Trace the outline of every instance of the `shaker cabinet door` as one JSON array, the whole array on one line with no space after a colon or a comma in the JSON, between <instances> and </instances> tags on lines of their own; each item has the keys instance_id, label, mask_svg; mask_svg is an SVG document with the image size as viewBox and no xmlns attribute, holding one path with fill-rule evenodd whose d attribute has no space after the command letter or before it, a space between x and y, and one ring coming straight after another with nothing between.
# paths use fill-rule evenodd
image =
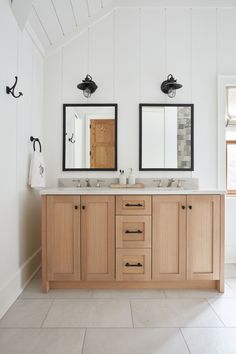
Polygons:
<instances>
[{"instance_id":1,"label":"shaker cabinet door","mask_svg":"<svg viewBox=\"0 0 236 354\"><path fill-rule=\"evenodd\" d=\"M60 196L48 196L47 199L47 257L47 276L49 281L80 280L80 196Z\"/></svg>"},{"instance_id":2,"label":"shaker cabinet door","mask_svg":"<svg viewBox=\"0 0 236 354\"><path fill-rule=\"evenodd\" d=\"M187 280L215 280L219 279L220 253L220 196L214 195L191 195L187 197Z\"/></svg>"},{"instance_id":3,"label":"shaker cabinet door","mask_svg":"<svg viewBox=\"0 0 236 354\"><path fill-rule=\"evenodd\" d=\"M153 221L152 250L152 280L172 281L185 280L186 276L186 196L178 195L173 196L153 196Z\"/></svg>"},{"instance_id":4,"label":"shaker cabinet door","mask_svg":"<svg viewBox=\"0 0 236 354\"><path fill-rule=\"evenodd\" d=\"M83 280L100 281L115 280L115 196L81 196L81 234L82 248L81 252L82 262L82 276Z\"/></svg>"}]
</instances>

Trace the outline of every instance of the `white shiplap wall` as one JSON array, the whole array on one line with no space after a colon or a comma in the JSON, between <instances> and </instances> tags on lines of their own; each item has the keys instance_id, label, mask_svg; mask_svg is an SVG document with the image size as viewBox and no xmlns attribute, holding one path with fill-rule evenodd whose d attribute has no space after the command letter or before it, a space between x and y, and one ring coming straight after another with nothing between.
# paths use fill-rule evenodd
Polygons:
<instances>
[{"instance_id":1,"label":"white shiplap wall","mask_svg":"<svg viewBox=\"0 0 236 354\"><path fill-rule=\"evenodd\" d=\"M236 48L234 44L236 36L236 9L188 7L177 8L171 7L130 7L118 8L82 33L74 40L51 53L46 59L45 88L45 109L44 132L47 154L46 158L49 187L55 185L58 177L73 176L87 177L98 176L117 176L113 172L101 173L90 172L62 173L62 103L85 103L82 93L75 87L89 72L100 87L88 102L95 103L117 102L119 106L118 125L118 168L133 167L137 176L191 176L200 178L200 187L213 188L217 185L217 75L222 74L234 75L236 71ZM160 103L164 102L195 103L195 169L194 173L142 172L138 172L138 106L140 102ZM171 100L160 91L160 84L170 72L184 85L182 89L178 91L176 97Z\"/></svg>"},{"instance_id":2,"label":"white shiplap wall","mask_svg":"<svg viewBox=\"0 0 236 354\"><path fill-rule=\"evenodd\" d=\"M39 194L31 191L27 185L28 179L29 159L32 148L32 144L29 139L31 134L42 138L43 87L43 57L27 31L20 32L9 6L9 2L5 0L0 2L0 46L1 50L0 61L0 81L1 85L0 96L1 137L0 142L1 161L0 194L1 198L0 209L0 228L1 232L0 243L0 317L18 296L25 283L40 264L40 221ZM15 99L10 95L6 95L6 85L13 86L15 74L19 76L18 84L16 90L23 91L23 97Z\"/></svg>"}]
</instances>

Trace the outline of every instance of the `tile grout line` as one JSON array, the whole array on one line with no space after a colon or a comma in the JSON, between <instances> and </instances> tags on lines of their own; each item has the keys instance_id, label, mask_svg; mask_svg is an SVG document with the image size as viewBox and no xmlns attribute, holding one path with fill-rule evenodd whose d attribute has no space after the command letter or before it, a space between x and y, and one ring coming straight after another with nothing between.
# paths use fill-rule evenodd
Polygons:
<instances>
[{"instance_id":1,"label":"tile grout line","mask_svg":"<svg viewBox=\"0 0 236 354\"><path fill-rule=\"evenodd\" d=\"M84 351L85 341L87 333L87 328L85 328L85 332L83 337L83 341L81 350L81 354L83 354Z\"/></svg>"},{"instance_id":2,"label":"tile grout line","mask_svg":"<svg viewBox=\"0 0 236 354\"><path fill-rule=\"evenodd\" d=\"M133 314L132 310L132 306L131 301L133 301L129 299L129 301L131 316L132 324L133 328L135 328L134 325Z\"/></svg>"},{"instance_id":3,"label":"tile grout line","mask_svg":"<svg viewBox=\"0 0 236 354\"><path fill-rule=\"evenodd\" d=\"M182 328L179 328L179 330L181 334L187 348L190 354L191 354L191 352L186 340L182 331Z\"/></svg>"},{"instance_id":4,"label":"tile grout line","mask_svg":"<svg viewBox=\"0 0 236 354\"><path fill-rule=\"evenodd\" d=\"M225 327L226 329L226 326L222 319L220 317L214 309L212 305L211 304L207 298L206 300L210 307L212 309L216 316L222 324L224 329Z\"/></svg>"},{"instance_id":5,"label":"tile grout line","mask_svg":"<svg viewBox=\"0 0 236 354\"><path fill-rule=\"evenodd\" d=\"M55 301L54 299L50 301L52 302L51 303L47 312L45 316L44 320L43 320L40 328L45 328L43 326L49 313L49 312L51 309Z\"/></svg>"}]
</instances>

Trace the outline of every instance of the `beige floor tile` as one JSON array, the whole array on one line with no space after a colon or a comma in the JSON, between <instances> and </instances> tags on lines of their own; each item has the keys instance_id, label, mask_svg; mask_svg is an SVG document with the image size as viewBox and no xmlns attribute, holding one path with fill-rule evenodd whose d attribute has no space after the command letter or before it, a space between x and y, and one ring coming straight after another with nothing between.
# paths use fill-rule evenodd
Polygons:
<instances>
[{"instance_id":1,"label":"beige floor tile","mask_svg":"<svg viewBox=\"0 0 236 354\"><path fill-rule=\"evenodd\" d=\"M229 278L225 280L226 285L230 287L235 293L236 291L236 279L234 278Z\"/></svg>"},{"instance_id":2,"label":"beige floor tile","mask_svg":"<svg viewBox=\"0 0 236 354\"><path fill-rule=\"evenodd\" d=\"M208 301L211 305L214 310L225 325L227 327L236 327L236 299L229 299L223 298L225 299L209 299Z\"/></svg>"},{"instance_id":3,"label":"beige floor tile","mask_svg":"<svg viewBox=\"0 0 236 354\"><path fill-rule=\"evenodd\" d=\"M23 328L37 328L41 326L52 303L52 300L17 300L3 317L0 322L0 327L12 328L16 327Z\"/></svg>"},{"instance_id":4,"label":"beige floor tile","mask_svg":"<svg viewBox=\"0 0 236 354\"><path fill-rule=\"evenodd\" d=\"M91 298L92 294L92 290L86 289L52 289L47 293L42 293L41 288L41 282L39 278L36 278L31 281L21 294L19 298L22 299L70 299Z\"/></svg>"},{"instance_id":5,"label":"beige floor tile","mask_svg":"<svg viewBox=\"0 0 236 354\"><path fill-rule=\"evenodd\" d=\"M135 327L221 327L223 325L210 306L207 301L199 299L165 299L155 300L152 299L148 300L131 300L132 311L134 324Z\"/></svg>"},{"instance_id":6,"label":"beige floor tile","mask_svg":"<svg viewBox=\"0 0 236 354\"><path fill-rule=\"evenodd\" d=\"M236 278L236 264L234 263L226 263L225 266L225 278Z\"/></svg>"},{"instance_id":7,"label":"beige floor tile","mask_svg":"<svg viewBox=\"0 0 236 354\"><path fill-rule=\"evenodd\" d=\"M49 312L44 324L44 327L132 327L132 319L131 315L130 304L128 300L55 300Z\"/></svg>"},{"instance_id":8,"label":"beige floor tile","mask_svg":"<svg viewBox=\"0 0 236 354\"><path fill-rule=\"evenodd\" d=\"M224 293L220 293L215 289L166 289L165 292L167 298L203 298L201 299L208 298L236 298L236 294L230 287L226 285L225 287L225 291Z\"/></svg>"},{"instance_id":9,"label":"beige floor tile","mask_svg":"<svg viewBox=\"0 0 236 354\"><path fill-rule=\"evenodd\" d=\"M85 330L79 329L0 329L0 354L81 354Z\"/></svg>"},{"instance_id":10,"label":"beige floor tile","mask_svg":"<svg viewBox=\"0 0 236 354\"><path fill-rule=\"evenodd\" d=\"M110 299L117 298L124 299L140 298L145 299L154 298L158 299L159 298L165 298L165 294L163 290L159 289L107 289L95 289L92 294L92 298L99 298L97 299L104 298Z\"/></svg>"},{"instance_id":11,"label":"beige floor tile","mask_svg":"<svg viewBox=\"0 0 236 354\"><path fill-rule=\"evenodd\" d=\"M179 329L130 329L88 329L86 334L83 353L84 354L156 354L171 354L175 353L188 354L189 352Z\"/></svg>"},{"instance_id":12,"label":"beige floor tile","mask_svg":"<svg viewBox=\"0 0 236 354\"><path fill-rule=\"evenodd\" d=\"M183 328L182 332L190 350L191 354L236 354L236 329L230 328L203 328L205 329L199 328L200 329L192 328Z\"/></svg>"}]
</instances>

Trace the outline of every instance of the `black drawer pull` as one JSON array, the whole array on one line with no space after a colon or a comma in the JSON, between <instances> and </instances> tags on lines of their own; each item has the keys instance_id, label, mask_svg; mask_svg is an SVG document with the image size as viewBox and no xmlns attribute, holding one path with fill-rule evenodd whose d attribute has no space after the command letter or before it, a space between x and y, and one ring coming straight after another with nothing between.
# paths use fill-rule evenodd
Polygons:
<instances>
[{"instance_id":1,"label":"black drawer pull","mask_svg":"<svg viewBox=\"0 0 236 354\"><path fill-rule=\"evenodd\" d=\"M130 230L126 230L125 233L128 234L139 234L144 233L140 230L136 230L132 231Z\"/></svg>"},{"instance_id":2,"label":"black drawer pull","mask_svg":"<svg viewBox=\"0 0 236 354\"><path fill-rule=\"evenodd\" d=\"M128 207L143 207L143 204L139 203L126 203L125 206Z\"/></svg>"},{"instance_id":3,"label":"black drawer pull","mask_svg":"<svg viewBox=\"0 0 236 354\"><path fill-rule=\"evenodd\" d=\"M139 262L135 264L131 264L127 262L125 265L127 267L142 267L143 265Z\"/></svg>"}]
</instances>

